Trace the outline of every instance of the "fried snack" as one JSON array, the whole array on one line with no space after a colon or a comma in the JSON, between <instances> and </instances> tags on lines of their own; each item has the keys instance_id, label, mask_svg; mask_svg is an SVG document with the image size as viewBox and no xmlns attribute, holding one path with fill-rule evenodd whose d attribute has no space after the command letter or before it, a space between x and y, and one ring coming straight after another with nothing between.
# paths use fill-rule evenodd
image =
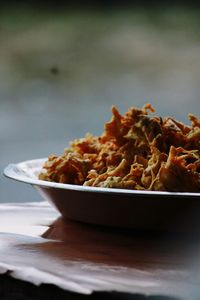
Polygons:
<instances>
[{"instance_id":1,"label":"fried snack","mask_svg":"<svg viewBox=\"0 0 200 300\"><path fill-rule=\"evenodd\" d=\"M42 171L39 175L39 179L43 180L96 187L115 188L141 190L192 192L200 192L200 119L190 113L188 117L191 122L191 126L186 125L170 117L161 118L155 115L154 109L149 103L140 109L132 107L122 116L114 105L112 108L112 117L111 121L105 124L104 131L102 135L98 137L87 134L84 138L74 140L61 156L51 155L45 163Z\"/></svg>"}]
</instances>

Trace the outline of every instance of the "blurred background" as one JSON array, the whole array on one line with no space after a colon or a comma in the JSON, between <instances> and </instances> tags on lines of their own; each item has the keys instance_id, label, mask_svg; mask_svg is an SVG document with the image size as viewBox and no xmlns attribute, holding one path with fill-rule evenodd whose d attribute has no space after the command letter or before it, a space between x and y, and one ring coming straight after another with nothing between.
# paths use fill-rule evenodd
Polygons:
<instances>
[{"instance_id":1,"label":"blurred background","mask_svg":"<svg viewBox=\"0 0 200 300\"><path fill-rule=\"evenodd\" d=\"M116 105L122 114L131 106L141 107L147 102L151 102L160 116L169 115L187 123L187 113L192 112L199 116L200 104L200 8L178 3L171 5L157 2L140 5L134 1L125 2L103 1L94 6L87 3L74 5L60 4L43 5L29 1L8 3L5 1L4 5L0 5L0 166L1 170L0 193L0 202L13 202L38 201L42 199L33 188L25 184L15 182L3 177L3 169L7 164L36 158L47 157L50 153L61 154L72 138L84 136L88 132L98 135L102 132L104 123L111 118L110 108L112 104Z\"/></svg>"}]
</instances>

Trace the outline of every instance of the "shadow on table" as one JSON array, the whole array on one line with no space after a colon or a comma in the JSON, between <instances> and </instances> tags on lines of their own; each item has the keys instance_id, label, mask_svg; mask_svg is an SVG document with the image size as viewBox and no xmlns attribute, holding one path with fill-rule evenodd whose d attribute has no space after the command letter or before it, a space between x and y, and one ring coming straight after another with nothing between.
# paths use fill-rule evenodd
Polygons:
<instances>
[{"instance_id":1,"label":"shadow on table","mask_svg":"<svg viewBox=\"0 0 200 300\"><path fill-rule=\"evenodd\" d=\"M147 231L116 229L98 226L93 226L77 222L65 220L61 217L55 221L43 235L43 238L53 240L37 245L42 250L63 259L79 259L111 265L120 265L132 267L149 268L157 268L164 265L170 268L174 265L177 266L190 266L195 255L199 253L200 247L200 233L178 233Z\"/></svg>"},{"instance_id":2,"label":"shadow on table","mask_svg":"<svg viewBox=\"0 0 200 300\"><path fill-rule=\"evenodd\" d=\"M48 276L54 275L66 280L66 282L74 282L87 289L93 291L92 295L81 295L70 292L63 291L58 288L51 285L43 284L34 293L42 293L46 290L48 295L54 296L51 290L60 293L60 300L65 294L69 295L67 299L116 299L136 299L141 300L145 299L152 300L188 299L179 297L179 295L184 295L186 290L189 294L194 294L194 291L198 290L198 274L198 268L194 265L194 261L198 261L200 251L199 234L194 234L153 232L118 229L113 229L104 227L87 225L82 223L69 221L60 217L53 222L42 236L43 241L26 244L21 244L20 249L25 250L29 250L30 259L35 261L34 266L45 271ZM112 294L111 290L117 290L118 292ZM31 289L37 289L31 285ZM11 284L15 284L12 280Z\"/></svg>"}]
</instances>

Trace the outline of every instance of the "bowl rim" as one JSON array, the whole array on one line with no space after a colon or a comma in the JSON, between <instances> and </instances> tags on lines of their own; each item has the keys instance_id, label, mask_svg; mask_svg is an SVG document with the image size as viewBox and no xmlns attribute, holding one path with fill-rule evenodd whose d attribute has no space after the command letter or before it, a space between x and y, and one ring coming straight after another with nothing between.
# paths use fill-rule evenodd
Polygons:
<instances>
[{"instance_id":1,"label":"bowl rim","mask_svg":"<svg viewBox=\"0 0 200 300\"><path fill-rule=\"evenodd\" d=\"M11 163L6 166L3 171L4 176L11 179L21 182L33 185L34 186L38 186L46 188L56 188L60 189L77 191L86 192L108 193L117 194L121 194L143 196L154 197L158 196L169 197L187 197L185 198L191 197L200 199L200 193L182 192L174 192L158 191L138 190L124 189L114 188L94 187L79 185L60 183L53 182L41 180L30 176L25 172L24 168L27 168L27 166L37 164L41 167L43 163L48 159L46 158L38 158L40 159L35 159L22 161L17 163Z\"/></svg>"}]
</instances>

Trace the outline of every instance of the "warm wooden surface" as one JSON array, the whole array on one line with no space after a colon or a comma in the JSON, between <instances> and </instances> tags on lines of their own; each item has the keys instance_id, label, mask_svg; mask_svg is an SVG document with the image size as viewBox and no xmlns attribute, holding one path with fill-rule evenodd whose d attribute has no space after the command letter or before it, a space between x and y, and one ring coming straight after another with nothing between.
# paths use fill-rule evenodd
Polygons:
<instances>
[{"instance_id":1,"label":"warm wooden surface","mask_svg":"<svg viewBox=\"0 0 200 300\"><path fill-rule=\"evenodd\" d=\"M129 297L133 295L150 296L163 296L158 299L167 299L172 296L176 299L199 299L200 293L200 251L200 236L196 234L182 234L143 232L138 232L97 227L63 220L54 209L45 202L32 204L0 204L0 273L4 274L9 271L9 278L14 277L22 282L27 281L36 285L51 284L68 291L74 295L85 295L84 298L95 292L107 292L128 293ZM115 294L118 300L120 294Z\"/></svg>"}]
</instances>

